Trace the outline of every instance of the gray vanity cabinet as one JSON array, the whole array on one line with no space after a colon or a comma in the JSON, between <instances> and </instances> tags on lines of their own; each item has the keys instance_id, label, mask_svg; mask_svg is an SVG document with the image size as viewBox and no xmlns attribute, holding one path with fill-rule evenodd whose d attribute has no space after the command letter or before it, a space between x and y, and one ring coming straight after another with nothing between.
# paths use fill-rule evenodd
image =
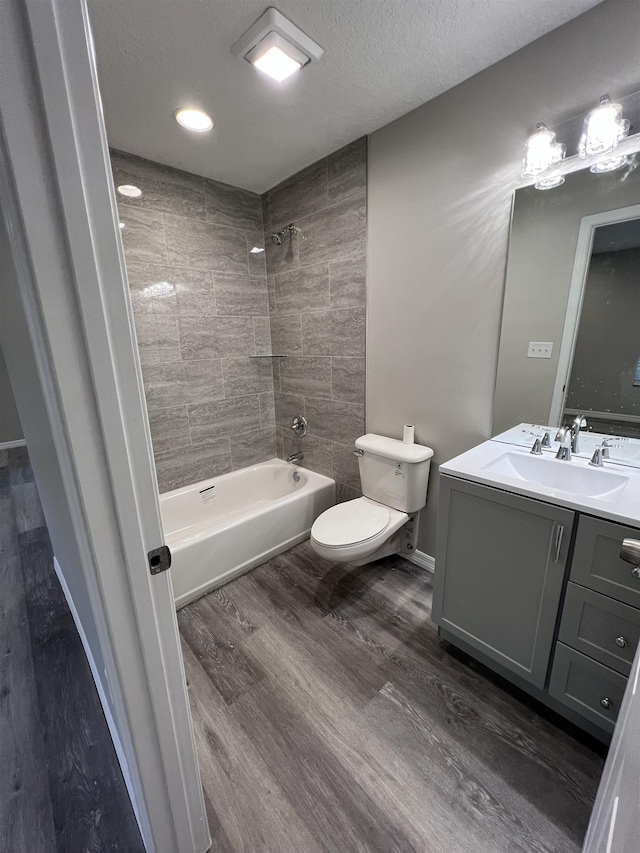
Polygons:
<instances>
[{"instance_id":1,"label":"gray vanity cabinet","mask_svg":"<svg viewBox=\"0 0 640 853\"><path fill-rule=\"evenodd\" d=\"M534 686L544 689L554 637L575 513L570 510L448 476L441 476L438 535L434 586L433 618L445 634L458 639Z\"/></svg>"}]
</instances>

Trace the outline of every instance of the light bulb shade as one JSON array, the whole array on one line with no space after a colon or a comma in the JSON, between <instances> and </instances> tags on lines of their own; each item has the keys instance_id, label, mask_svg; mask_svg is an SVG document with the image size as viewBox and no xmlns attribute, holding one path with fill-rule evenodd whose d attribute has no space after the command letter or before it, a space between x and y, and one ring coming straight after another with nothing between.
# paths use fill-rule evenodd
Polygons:
<instances>
[{"instance_id":1,"label":"light bulb shade","mask_svg":"<svg viewBox=\"0 0 640 853\"><path fill-rule=\"evenodd\" d=\"M538 124L536 133L529 137L526 143L522 167L522 178L536 178L564 158L566 151L566 146L556 142L556 134L546 128L545 124Z\"/></svg>"},{"instance_id":2,"label":"light bulb shade","mask_svg":"<svg viewBox=\"0 0 640 853\"><path fill-rule=\"evenodd\" d=\"M629 121L622 118L622 106L616 103L612 103L607 95L601 98L600 106L591 111L585 119L583 134L579 144L579 156L584 159L590 157L608 153L614 150L620 141L628 135L630 127Z\"/></svg>"}]
</instances>

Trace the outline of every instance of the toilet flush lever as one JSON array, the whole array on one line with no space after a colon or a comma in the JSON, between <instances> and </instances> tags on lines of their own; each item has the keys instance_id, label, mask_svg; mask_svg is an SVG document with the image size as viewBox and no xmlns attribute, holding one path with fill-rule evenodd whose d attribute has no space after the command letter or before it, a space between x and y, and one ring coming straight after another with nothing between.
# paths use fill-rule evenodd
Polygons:
<instances>
[{"instance_id":1,"label":"toilet flush lever","mask_svg":"<svg viewBox=\"0 0 640 853\"><path fill-rule=\"evenodd\" d=\"M361 457L364 455L364 451L361 449L355 449L353 452L353 454L359 457Z\"/></svg>"}]
</instances>

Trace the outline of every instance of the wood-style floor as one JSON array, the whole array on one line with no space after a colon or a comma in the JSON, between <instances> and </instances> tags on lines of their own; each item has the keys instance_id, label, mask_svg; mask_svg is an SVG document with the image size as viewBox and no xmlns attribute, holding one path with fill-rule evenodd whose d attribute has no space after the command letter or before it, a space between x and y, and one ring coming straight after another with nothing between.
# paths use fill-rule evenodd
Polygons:
<instances>
[{"instance_id":1,"label":"wood-style floor","mask_svg":"<svg viewBox=\"0 0 640 853\"><path fill-rule=\"evenodd\" d=\"M54 569L51 547L26 449L0 450L0 853L143 853L144 849L86 656Z\"/></svg>"},{"instance_id":2,"label":"wood-style floor","mask_svg":"<svg viewBox=\"0 0 640 853\"><path fill-rule=\"evenodd\" d=\"M584 739L577 739L448 650L430 620L431 580L397 557L361 568L323 561L304 543L180 611L179 618L200 763L213 839L213 853L410 853L577 853L580 849L604 760Z\"/></svg>"}]
</instances>

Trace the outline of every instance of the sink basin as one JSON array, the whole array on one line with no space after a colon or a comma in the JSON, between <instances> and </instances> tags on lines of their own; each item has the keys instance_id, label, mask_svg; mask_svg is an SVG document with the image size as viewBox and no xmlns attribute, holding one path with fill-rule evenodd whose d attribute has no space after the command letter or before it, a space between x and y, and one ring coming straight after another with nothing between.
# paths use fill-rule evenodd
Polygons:
<instances>
[{"instance_id":1,"label":"sink basin","mask_svg":"<svg viewBox=\"0 0 640 853\"><path fill-rule=\"evenodd\" d=\"M523 453L507 452L495 458L481 468L487 472L539 485L550 489L559 490L576 495L616 503L629 481L628 476L594 467L586 467L575 460L567 462L545 456L541 457Z\"/></svg>"}]
</instances>

